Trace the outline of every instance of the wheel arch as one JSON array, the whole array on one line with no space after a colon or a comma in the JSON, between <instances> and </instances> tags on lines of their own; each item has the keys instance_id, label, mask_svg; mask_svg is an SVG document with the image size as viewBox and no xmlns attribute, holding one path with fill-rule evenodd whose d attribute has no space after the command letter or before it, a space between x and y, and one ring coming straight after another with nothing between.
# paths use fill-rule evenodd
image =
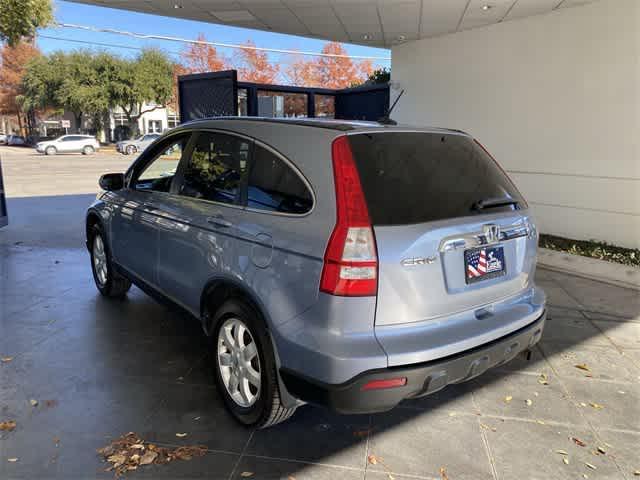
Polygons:
<instances>
[{"instance_id":1,"label":"wheel arch","mask_svg":"<svg viewBox=\"0 0 640 480\"><path fill-rule=\"evenodd\" d=\"M269 333L270 329L270 321L266 309L256 294L235 280L225 277L216 277L210 279L206 284L201 294L200 305L200 312L202 324L206 334L210 336L214 327L213 322L215 314L227 299L234 297L239 298L250 304L263 319L266 328Z\"/></svg>"},{"instance_id":2,"label":"wheel arch","mask_svg":"<svg viewBox=\"0 0 640 480\"><path fill-rule=\"evenodd\" d=\"M89 210L86 216L85 227L85 237L88 245L91 231L96 224L100 224L104 228L101 217L97 212L93 210Z\"/></svg>"},{"instance_id":3,"label":"wheel arch","mask_svg":"<svg viewBox=\"0 0 640 480\"><path fill-rule=\"evenodd\" d=\"M282 365L274 336L272 332L270 318L265 307L256 294L235 280L225 277L217 277L209 280L202 291L200 303L201 321L206 335L211 336L215 326L213 322L216 312L226 300L233 297L242 299L251 305L262 318L264 322L267 335L271 343L275 359L277 379L282 403L285 407L290 408L303 404L300 400L290 394L281 378L280 369Z\"/></svg>"}]
</instances>

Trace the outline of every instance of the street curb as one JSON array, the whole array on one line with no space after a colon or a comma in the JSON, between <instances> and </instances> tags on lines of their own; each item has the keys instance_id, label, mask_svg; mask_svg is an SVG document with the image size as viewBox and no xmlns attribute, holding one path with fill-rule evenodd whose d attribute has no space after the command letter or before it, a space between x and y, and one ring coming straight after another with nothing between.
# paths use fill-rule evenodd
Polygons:
<instances>
[{"instance_id":1,"label":"street curb","mask_svg":"<svg viewBox=\"0 0 640 480\"><path fill-rule=\"evenodd\" d=\"M564 253L544 248L538 248L538 265L544 268L585 278L636 290L640 290L640 268L615 263L582 256Z\"/></svg>"}]
</instances>

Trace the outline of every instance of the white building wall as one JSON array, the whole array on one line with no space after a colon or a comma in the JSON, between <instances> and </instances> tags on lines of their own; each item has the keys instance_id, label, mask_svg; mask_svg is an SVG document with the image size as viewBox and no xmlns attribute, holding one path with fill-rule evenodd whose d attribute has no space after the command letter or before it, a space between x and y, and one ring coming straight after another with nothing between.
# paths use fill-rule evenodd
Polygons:
<instances>
[{"instance_id":1,"label":"white building wall","mask_svg":"<svg viewBox=\"0 0 640 480\"><path fill-rule=\"evenodd\" d=\"M414 124L444 126L466 130L479 139L510 174L532 206L543 232L581 239L595 239L640 249L640 0L601 0L594 3L436 38L411 42L392 48L392 79L406 90L393 115L398 121Z\"/></svg>"}]
</instances>

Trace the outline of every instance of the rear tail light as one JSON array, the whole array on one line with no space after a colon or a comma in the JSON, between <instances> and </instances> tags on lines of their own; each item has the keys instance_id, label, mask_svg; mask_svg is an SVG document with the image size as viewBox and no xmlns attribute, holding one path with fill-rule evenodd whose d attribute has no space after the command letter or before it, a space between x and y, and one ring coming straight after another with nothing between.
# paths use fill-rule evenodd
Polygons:
<instances>
[{"instance_id":1,"label":"rear tail light","mask_svg":"<svg viewBox=\"0 0 640 480\"><path fill-rule=\"evenodd\" d=\"M333 142L332 153L336 198L337 220L325 253L323 270L319 290L333 295L344 296L375 296L377 292L377 280L378 264L375 240L366 202L347 136L340 136Z\"/></svg>"},{"instance_id":2,"label":"rear tail light","mask_svg":"<svg viewBox=\"0 0 640 480\"><path fill-rule=\"evenodd\" d=\"M361 391L377 390L395 388L405 386L407 383L407 377L399 377L397 378L383 379L370 381L361 387Z\"/></svg>"}]
</instances>

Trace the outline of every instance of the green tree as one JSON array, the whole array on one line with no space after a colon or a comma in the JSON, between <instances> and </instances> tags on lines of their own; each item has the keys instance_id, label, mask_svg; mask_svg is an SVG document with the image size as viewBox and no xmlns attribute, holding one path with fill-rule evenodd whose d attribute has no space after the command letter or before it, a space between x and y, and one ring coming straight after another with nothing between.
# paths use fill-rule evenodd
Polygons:
<instances>
[{"instance_id":1,"label":"green tree","mask_svg":"<svg viewBox=\"0 0 640 480\"><path fill-rule=\"evenodd\" d=\"M374 70L372 73L371 73L365 83L368 84L380 84L389 83L391 75L391 71L385 67Z\"/></svg>"},{"instance_id":2,"label":"green tree","mask_svg":"<svg viewBox=\"0 0 640 480\"><path fill-rule=\"evenodd\" d=\"M50 0L2 0L0 3L0 41L7 42L10 46L14 46L25 37L30 38L34 36L37 28L45 26L52 22L53 18L52 6Z\"/></svg>"},{"instance_id":3,"label":"green tree","mask_svg":"<svg viewBox=\"0 0 640 480\"><path fill-rule=\"evenodd\" d=\"M25 111L49 109L62 110L72 112L75 118L75 128L80 130L83 116L89 115L99 127L103 114L110 108L109 82L113 67L113 62L108 54L95 55L88 51L81 50L69 53L55 52L48 56L35 59L27 65L26 73L23 78L23 94L19 100Z\"/></svg>"},{"instance_id":4,"label":"green tree","mask_svg":"<svg viewBox=\"0 0 640 480\"><path fill-rule=\"evenodd\" d=\"M173 76L174 64L163 52L153 49L144 50L135 60L120 59L117 63L110 85L110 103L121 108L130 123L133 135L138 135L138 120L144 114L160 108L164 108L173 99Z\"/></svg>"}]
</instances>

